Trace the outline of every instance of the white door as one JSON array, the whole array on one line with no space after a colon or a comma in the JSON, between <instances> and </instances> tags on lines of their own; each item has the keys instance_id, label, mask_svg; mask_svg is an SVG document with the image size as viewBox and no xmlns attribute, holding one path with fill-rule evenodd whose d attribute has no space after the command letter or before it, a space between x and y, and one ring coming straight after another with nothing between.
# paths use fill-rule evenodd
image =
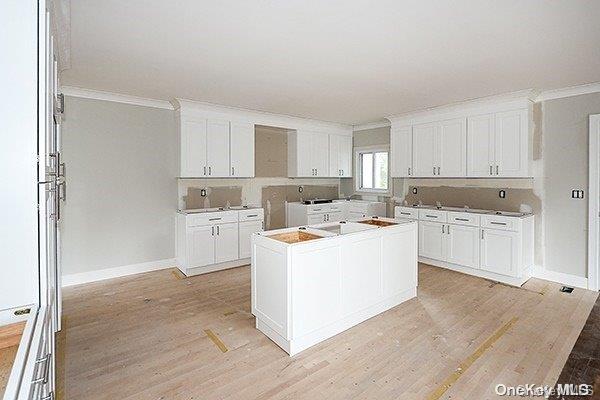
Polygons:
<instances>
[{"instance_id":1,"label":"white door","mask_svg":"<svg viewBox=\"0 0 600 400\"><path fill-rule=\"evenodd\" d=\"M308 132L304 131L298 131L296 137L296 153L293 155L296 157L297 171L297 177L309 177L314 176L314 168L312 165L312 158L311 154L312 150L312 134Z\"/></svg>"},{"instance_id":2,"label":"white door","mask_svg":"<svg viewBox=\"0 0 600 400\"><path fill-rule=\"evenodd\" d=\"M215 263L214 226L200 226L198 227L194 227L188 228L187 241L189 267L195 267L213 264Z\"/></svg>"},{"instance_id":3,"label":"white door","mask_svg":"<svg viewBox=\"0 0 600 400\"><path fill-rule=\"evenodd\" d=\"M412 126L405 126L407 127L394 128L391 132L390 140L391 146L391 177L408 177L412 175L412 156L413 158L412 149Z\"/></svg>"},{"instance_id":4,"label":"white door","mask_svg":"<svg viewBox=\"0 0 600 400\"><path fill-rule=\"evenodd\" d=\"M412 142L413 140L413 162L414 172L413 176L418 177L431 177L437 175L436 162L435 164L437 158L435 154L438 127L437 123L415 125L413 128Z\"/></svg>"},{"instance_id":5,"label":"white door","mask_svg":"<svg viewBox=\"0 0 600 400\"><path fill-rule=\"evenodd\" d=\"M481 246L480 255L481 257L480 268L484 270L504 275L515 275L518 258L518 233L514 232L488 229L483 229L481 235Z\"/></svg>"},{"instance_id":6,"label":"white door","mask_svg":"<svg viewBox=\"0 0 600 400\"><path fill-rule=\"evenodd\" d=\"M238 223L228 223L226 224L221 224L215 225L215 262L220 263L235 260L239 258L239 240Z\"/></svg>"},{"instance_id":7,"label":"white door","mask_svg":"<svg viewBox=\"0 0 600 400\"><path fill-rule=\"evenodd\" d=\"M436 155L439 157L437 164L439 171L438 175L446 177L466 177L466 120L463 118L459 118L440 122L439 127Z\"/></svg>"},{"instance_id":8,"label":"white door","mask_svg":"<svg viewBox=\"0 0 600 400\"><path fill-rule=\"evenodd\" d=\"M446 233L444 241L444 253L446 262L467 266L473 268L479 268L479 253L480 249L479 242L479 235L480 229L476 227L457 225L446 225Z\"/></svg>"},{"instance_id":9,"label":"white door","mask_svg":"<svg viewBox=\"0 0 600 400\"><path fill-rule=\"evenodd\" d=\"M309 215L308 216L308 225L311 225L320 224L324 222L325 222L326 216L326 214L311 214Z\"/></svg>"},{"instance_id":10,"label":"white door","mask_svg":"<svg viewBox=\"0 0 600 400\"><path fill-rule=\"evenodd\" d=\"M251 237L253 233L259 232L263 231L263 221L248 221L244 222L239 222L239 258L247 258L251 257Z\"/></svg>"},{"instance_id":11,"label":"white door","mask_svg":"<svg viewBox=\"0 0 600 400\"><path fill-rule=\"evenodd\" d=\"M215 120L208 120L207 127L206 153L208 170L208 176L213 177L226 177L230 176L229 137L229 121Z\"/></svg>"},{"instance_id":12,"label":"white door","mask_svg":"<svg viewBox=\"0 0 600 400\"><path fill-rule=\"evenodd\" d=\"M248 123L231 122L230 129L230 143L231 165L230 175L233 177L255 177L255 135L254 124Z\"/></svg>"},{"instance_id":13,"label":"white door","mask_svg":"<svg viewBox=\"0 0 600 400\"><path fill-rule=\"evenodd\" d=\"M420 221L419 224L419 257L425 257L437 260L444 260L443 253L443 236L445 233L445 225L440 223L425 221Z\"/></svg>"},{"instance_id":14,"label":"white door","mask_svg":"<svg viewBox=\"0 0 600 400\"><path fill-rule=\"evenodd\" d=\"M340 177L341 175L340 163L341 145L341 136L337 135L329 135L329 176L334 177Z\"/></svg>"},{"instance_id":15,"label":"white door","mask_svg":"<svg viewBox=\"0 0 600 400\"><path fill-rule=\"evenodd\" d=\"M353 140L352 136L340 136L339 167L341 171L341 177L352 177L352 166L353 144Z\"/></svg>"},{"instance_id":16,"label":"white door","mask_svg":"<svg viewBox=\"0 0 600 400\"><path fill-rule=\"evenodd\" d=\"M495 114L495 163L494 172L496 176L513 177L526 177L528 174L527 166L528 162L528 156L527 152L528 146L528 135L527 110L518 110Z\"/></svg>"},{"instance_id":17,"label":"white door","mask_svg":"<svg viewBox=\"0 0 600 400\"><path fill-rule=\"evenodd\" d=\"M495 173L494 138L495 123L494 114L487 114L467 118L467 176L472 177L487 177L491 176Z\"/></svg>"},{"instance_id":18,"label":"white door","mask_svg":"<svg viewBox=\"0 0 600 400\"><path fill-rule=\"evenodd\" d=\"M311 141L311 163L315 171L315 176L322 177L327 177L329 173L329 159L328 161L329 153L329 139L328 135L319 133L313 133Z\"/></svg>"},{"instance_id":19,"label":"white door","mask_svg":"<svg viewBox=\"0 0 600 400\"><path fill-rule=\"evenodd\" d=\"M341 211L337 211L335 212L331 212L327 214L327 222L337 222L342 220L343 219Z\"/></svg>"},{"instance_id":20,"label":"white door","mask_svg":"<svg viewBox=\"0 0 600 400\"><path fill-rule=\"evenodd\" d=\"M181 118L181 154L180 177L200 177L207 176L206 166L207 162L207 120L192 120Z\"/></svg>"}]
</instances>

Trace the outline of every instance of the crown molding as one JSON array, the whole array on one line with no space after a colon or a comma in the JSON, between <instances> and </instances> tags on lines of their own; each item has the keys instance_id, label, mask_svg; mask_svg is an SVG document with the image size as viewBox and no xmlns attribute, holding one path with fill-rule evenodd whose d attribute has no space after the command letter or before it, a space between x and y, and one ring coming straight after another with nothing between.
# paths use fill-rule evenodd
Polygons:
<instances>
[{"instance_id":1,"label":"crown molding","mask_svg":"<svg viewBox=\"0 0 600 400\"><path fill-rule=\"evenodd\" d=\"M282 114L277 114L269 112L222 105L212 103L195 101L186 99L176 98L171 102L175 110L182 114L196 115L200 117L215 118L220 118L251 122L257 125L288 129L291 130L303 129L326 133L335 133L343 135L352 135L352 125L338 123Z\"/></svg>"},{"instance_id":2,"label":"crown molding","mask_svg":"<svg viewBox=\"0 0 600 400\"><path fill-rule=\"evenodd\" d=\"M536 99L537 102L569 97L588 94L592 93L596 93L600 92L600 82L596 82L587 84L568 87L550 90L542 91Z\"/></svg>"},{"instance_id":3,"label":"crown molding","mask_svg":"<svg viewBox=\"0 0 600 400\"><path fill-rule=\"evenodd\" d=\"M365 130L381 128L386 127L390 127L391 124L389 120L385 120L387 121L379 121L361 124L355 125L353 125L353 131L361 131Z\"/></svg>"},{"instance_id":4,"label":"crown molding","mask_svg":"<svg viewBox=\"0 0 600 400\"><path fill-rule=\"evenodd\" d=\"M71 86L61 86L60 90L64 95L68 96L92 99L108 101L155 108L174 110L173 106L169 101L152 99L116 93L83 88Z\"/></svg>"}]
</instances>

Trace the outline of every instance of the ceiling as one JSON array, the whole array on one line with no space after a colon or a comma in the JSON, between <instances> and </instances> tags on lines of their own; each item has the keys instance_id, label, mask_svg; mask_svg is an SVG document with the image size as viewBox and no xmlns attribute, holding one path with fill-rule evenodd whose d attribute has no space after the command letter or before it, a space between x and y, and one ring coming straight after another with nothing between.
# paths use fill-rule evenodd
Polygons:
<instances>
[{"instance_id":1,"label":"ceiling","mask_svg":"<svg viewBox=\"0 0 600 400\"><path fill-rule=\"evenodd\" d=\"M323 120L354 124L380 120L386 116L464 100L530 88L545 90L600 81L600 0L479 0L433 1L381 0L377 1L239 0L200 1L196 0L77 0L71 2L70 68L61 73L62 84L156 99L169 100L176 97Z\"/></svg>"}]
</instances>

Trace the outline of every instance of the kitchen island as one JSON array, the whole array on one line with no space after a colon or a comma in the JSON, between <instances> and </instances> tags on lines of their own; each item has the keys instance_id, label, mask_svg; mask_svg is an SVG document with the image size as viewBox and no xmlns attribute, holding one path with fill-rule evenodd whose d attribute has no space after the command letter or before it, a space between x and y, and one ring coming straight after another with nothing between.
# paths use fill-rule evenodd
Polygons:
<instances>
[{"instance_id":1,"label":"kitchen island","mask_svg":"<svg viewBox=\"0 0 600 400\"><path fill-rule=\"evenodd\" d=\"M374 217L355 221L344 221L255 233L252 238L251 285L252 312L256 317L256 327L289 354L293 355L416 296L418 247L417 242L417 222L406 220Z\"/></svg>"}]
</instances>

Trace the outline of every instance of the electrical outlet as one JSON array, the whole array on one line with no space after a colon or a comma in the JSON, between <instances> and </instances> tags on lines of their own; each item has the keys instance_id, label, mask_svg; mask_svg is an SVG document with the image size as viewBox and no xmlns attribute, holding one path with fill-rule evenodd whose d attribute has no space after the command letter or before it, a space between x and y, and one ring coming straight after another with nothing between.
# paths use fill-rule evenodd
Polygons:
<instances>
[{"instance_id":1,"label":"electrical outlet","mask_svg":"<svg viewBox=\"0 0 600 400\"><path fill-rule=\"evenodd\" d=\"M584 191L582 190L572 190L572 198L575 199L583 199L584 197Z\"/></svg>"},{"instance_id":2,"label":"electrical outlet","mask_svg":"<svg viewBox=\"0 0 600 400\"><path fill-rule=\"evenodd\" d=\"M303 187L302 186L298 186L298 192L301 193L303 192Z\"/></svg>"},{"instance_id":3,"label":"electrical outlet","mask_svg":"<svg viewBox=\"0 0 600 400\"><path fill-rule=\"evenodd\" d=\"M502 198L506 198L506 191L504 190L500 190L499 193L499 197Z\"/></svg>"},{"instance_id":4,"label":"electrical outlet","mask_svg":"<svg viewBox=\"0 0 600 400\"><path fill-rule=\"evenodd\" d=\"M202 197L206 197L207 193L207 190L205 189L201 189L200 194Z\"/></svg>"},{"instance_id":5,"label":"electrical outlet","mask_svg":"<svg viewBox=\"0 0 600 400\"><path fill-rule=\"evenodd\" d=\"M418 190L417 191L417 187L413 187L412 189L412 193L415 194L417 194Z\"/></svg>"}]
</instances>

